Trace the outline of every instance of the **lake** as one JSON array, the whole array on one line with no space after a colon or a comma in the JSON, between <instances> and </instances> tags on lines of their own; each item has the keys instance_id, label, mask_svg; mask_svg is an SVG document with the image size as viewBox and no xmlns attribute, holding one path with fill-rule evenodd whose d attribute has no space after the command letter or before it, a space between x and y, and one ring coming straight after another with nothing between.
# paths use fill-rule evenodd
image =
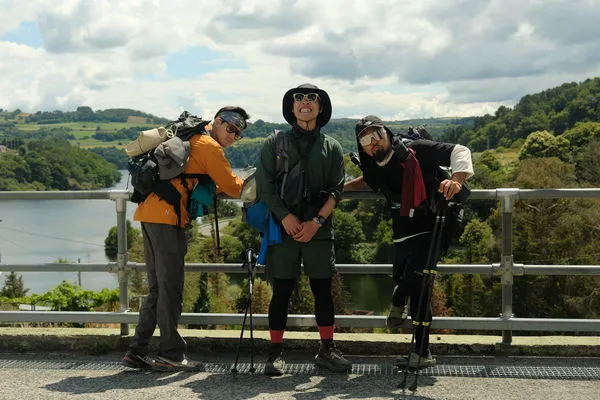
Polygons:
<instances>
[{"instance_id":1,"label":"lake","mask_svg":"<svg viewBox=\"0 0 600 400\"><path fill-rule=\"evenodd\" d=\"M48 200L30 201L0 201L0 263L9 264L23 264L52 263L62 259L77 263L104 263L109 262L104 253L104 241L111 227L116 226L115 202L108 200ZM393 284L388 276L377 275L344 275L344 281L352 295L353 309L368 310L380 312L389 307ZM59 284L64 280L78 284L78 274L74 272L17 272L23 276L25 287L30 289L29 294L35 293L42 294ZM85 272L81 274L81 287L92 290L99 290L103 288L116 289L118 285L115 273ZM120 183L106 190L126 190L128 171L121 171L122 177ZM131 220L135 207L134 203L127 203L127 217ZM134 227L139 228L139 223L134 222Z\"/></svg>"}]
</instances>

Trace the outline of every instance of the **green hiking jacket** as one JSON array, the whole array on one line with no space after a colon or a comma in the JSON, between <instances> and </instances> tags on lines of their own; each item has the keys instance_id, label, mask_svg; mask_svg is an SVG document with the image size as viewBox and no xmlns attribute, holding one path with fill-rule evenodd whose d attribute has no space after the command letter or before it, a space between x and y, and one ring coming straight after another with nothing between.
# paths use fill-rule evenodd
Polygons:
<instances>
[{"instance_id":1,"label":"green hiking jacket","mask_svg":"<svg viewBox=\"0 0 600 400\"><path fill-rule=\"evenodd\" d=\"M334 139L321 133L316 133L318 136L307 158L306 167L307 180L311 201L304 199L300 204L289 210L279 196L276 166L276 141L275 134L270 135L263 146L257 163L256 180L258 196L264 201L276 218L280 221L290 213L294 214L301 222L310 220L317 216L318 212L329 196L333 196L338 202L340 200L345 180L345 172L342 146ZM290 170L300 159L300 151L304 151L308 146L312 137L292 129L282 134L291 135L288 152L289 159L288 164ZM332 216L330 216L325 223L317 232L312 240L319 239L333 239L333 229Z\"/></svg>"}]
</instances>

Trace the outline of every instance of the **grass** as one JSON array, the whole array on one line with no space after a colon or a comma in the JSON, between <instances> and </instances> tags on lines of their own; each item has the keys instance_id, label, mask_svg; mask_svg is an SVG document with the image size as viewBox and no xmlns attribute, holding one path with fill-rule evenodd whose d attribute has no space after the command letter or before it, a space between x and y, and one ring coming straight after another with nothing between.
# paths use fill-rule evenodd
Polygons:
<instances>
[{"instance_id":1,"label":"grass","mask_svg":"<svg viewBox=\"0 0 600 400\"><path fill-rule=\"evenodd\" d=\"M98 130L107 133L113 132L115 133L122 129L134 127L152 128L154 126L149 124L123 123L112 122L106 123L80 122L69 122L71 123L49 124L28 124L20 123L16 124L16 128L28 132L33 132L45 128L49 129L62 127L71 129L71 133L78 139L84 139L91 137Z\"/></svg>"},{"instance_id":2,"label":"grass","mask_svg":"<svg viewBox=\"0 0 600 400\"><path fill-rule=\"evenodd\" d=\"M15 127L20 130L28 132L34 132L46 128L50 129L63 127L71 129L70 133L76 138L70 141L72 145L83 148L100 147L113 147L122 148L130 141L121 139L107 142L94 139L92 136L98 129L105 133L117 132L122 129L136 127L149 129L155 126L150 124L107 122L100 123L92 122L73 122L54 124L48 124L20 123L15 120L8 120L5 122L16 122Z\"/></svg>"},{"instance_id":3,"label":"grass","mask_svg":"<svg viewBox=\"0 0 600 400\"><path fill-rule=\"evenodd\" d=\"M505 149L502 151L496 151L494 155L495 155L498 160L503 167L514 162L518 160L518 157L519 149L514 149L510 148L512 149Z\"/></svg>"}]
</instances>

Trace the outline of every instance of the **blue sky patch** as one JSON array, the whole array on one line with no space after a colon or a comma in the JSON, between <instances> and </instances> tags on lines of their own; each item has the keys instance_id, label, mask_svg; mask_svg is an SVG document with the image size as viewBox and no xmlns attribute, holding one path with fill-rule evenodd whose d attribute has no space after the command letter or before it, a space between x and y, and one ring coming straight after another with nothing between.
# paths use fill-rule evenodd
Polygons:
<instances>
[{"instance_id":1,"label":"blue sky patch","mask_svg":"<svg viewBox=\"0 0 600 400\"><path fill-rule=\"evenodd\" d=\"M37 22L33 21L23 21L17 28L3 35L0 39L1 40L29 46L35 48L43 47L43 42L38 26Z\"/></svg>"},{"instance_id":2,"label":"blue sky patch","mask_svg":"<svg viewBox=\"0 0 600 400\"><path fill-rule=\"evenodd\" d=\"M168 55L165 60L167 67L167 74L169 78L174 78L178 79L185 78L196 78L203 74L218 71L224 69L242 69L246 66L240 58L224 53L213 50L203 46L187 47L182 50Z\"/></svg>"}]
</instances>

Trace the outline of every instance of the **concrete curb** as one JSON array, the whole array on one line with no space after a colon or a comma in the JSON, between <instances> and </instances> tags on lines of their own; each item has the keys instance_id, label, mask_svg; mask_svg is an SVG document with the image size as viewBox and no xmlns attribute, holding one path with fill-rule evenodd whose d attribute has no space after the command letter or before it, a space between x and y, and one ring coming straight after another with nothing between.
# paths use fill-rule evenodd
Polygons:
<instances>
[{"instance_id":1,"label":"concrete curb","mask_svg":"<svg viewBox=\"0 0 600 400\"><path fill-rule=\"evenodd\" d=\"M431 351L437 355L510 356L596 357L600 357L600 339L596 336L556 336L514 337L511 345L498 344L501 338L497 336L465 335L439 335L431 334ZM91 354L104 354L110 352L124 352L127 348L132 336L120 336L118 329L76 328L0 328L0 351L13 353L18 352L79 352ZM360 334L340 333L336 335L336 342L346 355L390 355L407 354L410 349L410 335L402 334ZM220 352L226 353L235 352L238 346L240 330L179 330L187 342L189 353ZM314 332L286 332L285 347L287 351L314 353L318 347L318 334ZM266 351L269 344L267 331L254 331L254 344L257 355ZM249 332L245 331L242 347L247 351L249 344ZM156 351L159 337L155 336L151 342L151 351Z\"/></svg>"}]
</instances>

